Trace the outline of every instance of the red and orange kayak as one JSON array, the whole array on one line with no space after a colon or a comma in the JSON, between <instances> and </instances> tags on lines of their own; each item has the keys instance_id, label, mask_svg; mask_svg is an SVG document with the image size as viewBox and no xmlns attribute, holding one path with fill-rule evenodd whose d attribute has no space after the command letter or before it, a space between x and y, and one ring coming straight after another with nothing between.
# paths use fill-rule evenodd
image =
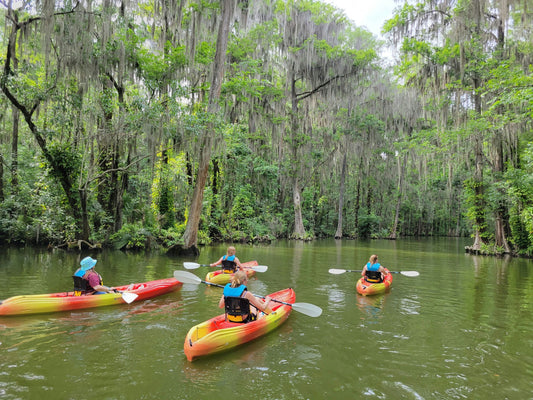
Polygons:
<instances>
[{"instance_id":1,"label":"red and orange kayak","mask_svg":"<svg viewBox=\"0 0 533 400\"><path fill-rule=\"evenodd\" d=\"M110 293L94 295L90 295L74 296L74 292L62 292L47 294L25 295L14 296L0 302L0 316L5 315L16 315L46 313L64 311L75 310L112 305L127 304L122 293ZM173 291L181 287L182 283L173 277L129 285L113 287L119 291L122 291L128 294L133 293L138 296L132 301L139 301L151 298Z\"/></svg>"},{"instance_id":2,"label":"red and orange kayak","mask_svg":"<svg viewBox=\"0 0 533 400\"><path fill-rule=\"evenodd\" d=\"M233 274L224 273L223 270L218 270L207 273L205 280L207 282L222 285L224 285L230 282L231 277ZM255 275L256 273L251 267L259 265L257 261L250 261L241 264L248 277L249 278Z\"/></svg>"},{"instance_id":3,"label":"red and orange kayak","mask_svg":"<svg viewBox=\"0 0 533 400\"><path fill-rule=\"evenodd\" d=\"M383 282L378 283L374 283L368 282L363 277L358 280L356 285L356 289L358 293L364 296L373 295L383 293L389 291L392 284L392 273L388 273L385 278ZM386 267L385 269L387 272L389 271Z\"/></svg>"},{"instance_id":4,"label":"red and orange kayak","mask_svg":"<svg viewBox=\"0 0 533 400\"><path fill-rule=\"evenodd\" d=\"M189 331L185 339L184 346L184 351L188 360L192 361L196 358L228 350L255 339L268 333L281 325L288 317L292 310L292 306L272 301L269 305L273 311L271 314L262 316L258 320L247 323L236 323L226 321L224 313L192 327ZM270 298L290 303L294 303L295 299L295 293L293 289L289 288L270 294Z\"/></svg>"}]
</instances>

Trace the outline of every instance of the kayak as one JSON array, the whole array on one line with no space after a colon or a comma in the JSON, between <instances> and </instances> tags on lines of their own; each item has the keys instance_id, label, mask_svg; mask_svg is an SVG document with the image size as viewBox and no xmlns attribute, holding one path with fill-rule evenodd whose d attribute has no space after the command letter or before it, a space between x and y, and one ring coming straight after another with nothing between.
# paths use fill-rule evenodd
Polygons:
<instances>
[{"instance_id":1,"label":"kayak","mask_svg":"<svg viewBox=\"0 0 533 400\"><path fill-rule=\"evenodd\" d=\"M207 282L222 285L229 283L233 274L224 273L222 269L218 270L207 273L205 280ZM250 261L241 264L247 274L248 278L252 277L256 273L251 267L259 265L257 261Z\"/></svg>"},{"instance_id":2,"label":"kayak","mask_svg":"<svg viewBox=\"0 0 533 400\"><path fill-rule=\"evenodd\" d=\"M364 296L373 295L382 293L387 292L390 288L392 284L392 273L388 273L385 278L383 282L378 283L374 283L368 282L362 277L358 280L356 285L356 289L358 293ZM389 271L386 267L385 269L387 272Z\"/></svg>"},{"instance_id":3,"label":"kayak","mask_svg":"<svg viewBox=\"0 0 533 400\"><path fill-rule=\"evenodd\" d=\"M266 334L278 327L287 319L292 310L292 306L272 301L269 305L273 311L271 314L265 315L254 321L246 323L238 323L226 321L224 313L220 315L194 326L189 330L184 343L184 351L189 362L199 357L213 354L228 350L248 342ZM295 293L293 289L289 288L270 294L271 298L290 303L294 303L295 299Z\"/></svg>"},{"instance_id":4,"label":"kayak","mask_svg":"<svg viewBox=\"0 0 533 400\"><path fill-rule=\"evenodd\" d=\"M14 296L0 302L0 315L15 315L45 313L82 309L105 306L123 304L127 303L123 297L123 293L109 293L94 295L88 295L74 296L74 292L63 292L59 293ZM176 290L183 284L175 278L166 278L163 279L128 285L113 287L119 291L123 291L126 294L133 293L138 296L132 301L139 301L155 297Z\"/></svg>"}]
</instances>

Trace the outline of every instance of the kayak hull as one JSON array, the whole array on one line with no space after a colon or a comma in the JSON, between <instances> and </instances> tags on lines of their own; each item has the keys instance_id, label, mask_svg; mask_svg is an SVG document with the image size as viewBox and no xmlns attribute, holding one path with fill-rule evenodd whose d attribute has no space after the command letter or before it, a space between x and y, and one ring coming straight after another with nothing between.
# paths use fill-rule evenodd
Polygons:
<instances>
[{"instance_id":1,"label":"kayak hull","mask_svg":"<svg viewBox=\"0 0 533 400\"><path fill-rule=\"evenodd\" d=\"M184 351L188 360L192 361L197 358L217 353L231 349L255 339L268 333L280 326L288 317L292 310L291 306L272 301L269 305L274 312L263 316L257 320L247 323L235 323L226 321L224 313L192 327L189 331L184 342ZM271 294L271 298L290 303L294 303L295 299L295 293L293 289L289 288Z\"/></svg>"},{"instance_id":2,"label":"kayak hull","mask_svg":"<svg viewBox=\"0 0 533 400\"><path fill-rule=\"evenodd\" d=\"M210 271L212 272L207 273L205 280L207 282L220 285L224 285L230 282L232 274L228 274L223 272L223 270ZM259 265L257 261L250 261L241 264L247 274L248 278L253 277L256 273L251 267Z\"/></svg>"},{"instance_id":3,"label":"kayak hull","mask_svg":"<svg viewBox=\"0 0 533 400\"><path fill-rule=\"evenodd\" d=\"M74 296L74 292L62 292L58 293L14 296L5 300L0 303L0 316L5 315L21 315L47 313L82 309L123 304L127 304L120 293L108 293L96 295L90 295ZM173 278L163 279L128 285L113 287L118 290L138 294L134 301L136 302L154 297L177 290L183 283Z\"/></svg>"},{"instance_id":4,"label":"kayak hull","mask_svg":"<svg viewBox=\"0 0 533 400\"><path fill-rule=\"evenodd\" d=\"M391 273L389 273L385 278L383 282L379 283L373 283L365 281L363 277L358 280L356 285L356 289L358 293L364 296L374 295L384 293L390 290L392 283L393 278ZM388 269L384 269L388 272Z\"/></svg>"}]
</instances>

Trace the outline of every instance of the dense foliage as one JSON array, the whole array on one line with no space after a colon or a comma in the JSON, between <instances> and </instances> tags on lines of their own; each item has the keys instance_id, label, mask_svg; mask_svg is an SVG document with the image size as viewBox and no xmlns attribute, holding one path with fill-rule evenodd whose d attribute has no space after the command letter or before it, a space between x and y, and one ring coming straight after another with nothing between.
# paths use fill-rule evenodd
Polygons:
<instances>
[{"instance_id":1,"label":"dense foliage","mask_svg":"<svg viewBox=\"0 0 533 400\"><path fill-rule=\"evenodd\" d=\"M440 235L473 235L475 251L533 254L533 153L532 134L533 98L531 16L526 12L529 1L483 2L479 0L406 2L384 26L384 31L398 52L392 69L379 55L384 45L367 31L353 25L339 9L316 0L238 1L161 0L60 2L1 3L5 23L1 32L0 157L0 241L12 244L104 244L128 249L179 245L192 246L214 240L251 241L291 238L306 240L319 237L382 238Z\"/></svg>"}]
</instances>

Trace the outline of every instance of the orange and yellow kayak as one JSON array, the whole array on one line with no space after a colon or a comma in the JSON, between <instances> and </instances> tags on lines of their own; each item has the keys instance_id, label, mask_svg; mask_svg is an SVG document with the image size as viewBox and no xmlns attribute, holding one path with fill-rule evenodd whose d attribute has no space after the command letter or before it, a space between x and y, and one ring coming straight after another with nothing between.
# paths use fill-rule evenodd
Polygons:
<instances>
[{"instance_id":1,"label":"orange and yellow kayak","mask_svg":"<svg viewBox=\"0 0 533 400\"><path fill-rule=\"evenodd\" d=\"M122 304L126 304L122 293L110 293L94 295L90 295L74 296L74 292L62 292L60 293L25 295L14 296L0 302L0 316L46 313L81 309ZM163 279L128 285L113 287L119 291L136 294L138 296L132 301L138 301L147 299L167 293L177 289L183 284L174 278Z\"/></svg>"},{"instance_id":2,"label":"orange and yellow kayak","mask_svg":"<svg viewBox=\"0 0 533 400\"><path fill-rule=\"evenodd\" d=\"M269 305L273 311L271 314L262 316L257 320L247 323L236 323L226 321L224 313L192 327L189 331L185 339L184 346L184 351L188 360L192 361L196 358L228 350L255 339L268 333L282 324L288 317L292 310L292 306L272 301ZM289 288L270 294L270 298L290 303L294 303L295 299L295 293L293 289Z\"/></svg>"},{"instance_id":3,"label":"orange and yellow kayak","mask_svg":"<svg viewBox=\"0 0 533 400\"><path fill-rule=\"evenodd\" d=\"M207 282L222 285L224 285L230 282L231 277L233 274L224 273L223 270L218 270L207 273L205 280ZM250 261L241 264L247 274L248 278L253 277L256 273L251 267L259 265L257 261Z\"/></svg>"},{"instance_id":4,"label":"orange and yellow kayak","mask_svg":"<svg viewBox=\"0 0 533 400\"><path fill-rule=\"evenodd\" d=\"M363 277L358 280L356 285L356 289L358 293L364 296L373 295L382 293L387 292L392 284L392 273L388 273L385 278L383 282L375 283L367 282ZM389 271L386 267L385 269L387 272Z\"/></svg>"}]
</instances>

